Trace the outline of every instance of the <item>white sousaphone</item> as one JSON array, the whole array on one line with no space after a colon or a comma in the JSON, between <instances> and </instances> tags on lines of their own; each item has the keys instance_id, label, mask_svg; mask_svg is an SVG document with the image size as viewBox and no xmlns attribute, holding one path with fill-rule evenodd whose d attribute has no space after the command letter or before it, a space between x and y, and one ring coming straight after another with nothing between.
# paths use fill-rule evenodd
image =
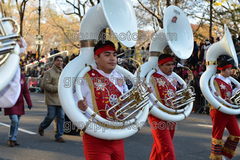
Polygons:
<instances>
[{"instance_id":1,"label":"white sousaphone","mask_svg":"<svg viewBox=\"0 0 240 160\"><path fill-rule=\"evenodd\" d=\"M9 85L12 80L16 81L20 80L19 59L20 61L19 53L20 55L20 48L17 42L16 41L20 39L20 34L19 36L20 28L18 24L14 19L5 17L3 19L1 14L0 16L0 32L1 30L0 37L0 43L1 41L0 48L0 77L1 75L0 82L0 91L3 91ZM12 98L15 96L12 96L11 102L13 103L16 102L20 93L20 83L14 83L15 94L16 94L15 98ZM13 33L13 26L11 25L15 25L17 29L15 33ZM13 106L0 106L4 108L12 107Z\"/></svg>"},{"instance_id":2,"label":"white sousaphone","mask_svg":"<svg viewBox=\"0 0 240 160\"><path fill-rule=\"evenodd\" d=\"M19 61L20 59L19 55L20 51L20 48L16 41L19 40L20 36L19 37L20 28L18 24L14 19L5 17L0 19L0 29L1 33L0 42L1 42L0 49L0 76L1 74L0 83L0 91L7 86L8 83L12 80L15 75L16 72L19 65ZM13 22L14 25L17 26L17 30L16 33L13 33L13 28L10 22Z\"/></svg>"},{"instance_id":3,"label":"white sousaphone","mask_svg":"<svg viewBox=\"0 0 240 160\"><path fill-rule=\"evenodd\" d=\"M148 62L142 65L142 70L140 76L142 78L146 77L146 83L150 86L149 84L150 78L153 73L157 72L158 68L158 58L163 52L164 48L168 45L174 54L181 59L186 59L190 57L192 53L193 49L193 36L192 29L187 17L181 9L175 6L170 6L165 9L163 21L163 29L161 29L156 33L152 39L150 46L149 57L150 55ZM161 103L151 92L150 98L154 101L150 109L150 113L156 117L164 120L171 121L179 121L184 119L191 113L193 106L194 96L194 92L191 87L188 87L184 80L179 76L173 72L174 77L180 84L184 84L183 89L177 91L175 95L175 99L180 102L181 106L174 108L169 108ZM182 100L187 101L183 106L182 104ZM183 94L183 93L187 93L187 96ZM178 109L181 107L185 107L182 109ZM186 100L188 96L189 100Z\"/></svg>"},{"instance_id":4,"label":"white sousaphone","mask_svg":"<svg viewBox=\"0 0 240 160\"><path fill-rule=\"evenodd\" d=\"M227 114L234 115L240 114L240 108L239 104L230 103L226 101L219 96L216 96L212 94L209 87L209 82L213 93L217 91L216 90L213 84L214 78L216 77L217 65L217 60L218 56L223 55L228 55L233 58L234 62L238 68L238 61L234 45L232 40L231 35L226 25L224 25L225 32L224 36L221 40L221 41L214 43L208 50L206 56L206 70L202 75L200 79L200 88L204 96L209 103L215 108L222 112ZM236 80L230 76L230 80L239 87L240 83ZM239 99L239 93L237 97L233 99ZM230 106L232 108L230 108L226 106Z\"/></svg>"},{"instance_id":5,"label":"white sousaphone","mask_svg":"<svg viewBox=\"0 0 240 160\"><path fill-rule=\"evenodd\" d=\"M117 36L118 35L126 33L135 34L137 33L137 26L135 14L130 0L101 0L100 4L93 7L86 13L81 23L80 32L80 40L81 44L80 55L68 64L64 69L59 80L59 96L61 104L65 112L73 123L80 129L93 136L102 139L107 139L109 140L126 138L136 133L143 125L147 119L149 107L147 104L149 102L148 95L145 88L141 86L136 88L132 91L138 95L141 91L142 97L138 100L142 100L143 102L136 105L135 100L129 99L126 105L132 106L130 105L137 107L136 117L132 119L127 119L127 121L109 121L101 117L88 107L89 108L85 111L92 116L89 120L80 110L74 100L73 91L73 85L76 85L76 91L78 100L83 100L81 92L81 85L77 84L72 81L72 78L76 77L81 78L90 70L96 67L94 56L94 42L99 37L89 38L89 35L98 35L102 29L109 27L115 34L119 41L124 45L128 47L131 47L135 45L136 41L129 41L129 39ZM117 65L116 70L125 76L131 79L135 79L135 76L123 68ZM121 129L106 128L94 123L95 120L111 126L120 127ZM119 98L124 101L126 99L126 95ZM128 92L127 96L131 97L132 92ZM95 126L95 129L92 128L88 126ZM122 110L120 112L121 115Z\"/></svg>"}]
</instances>

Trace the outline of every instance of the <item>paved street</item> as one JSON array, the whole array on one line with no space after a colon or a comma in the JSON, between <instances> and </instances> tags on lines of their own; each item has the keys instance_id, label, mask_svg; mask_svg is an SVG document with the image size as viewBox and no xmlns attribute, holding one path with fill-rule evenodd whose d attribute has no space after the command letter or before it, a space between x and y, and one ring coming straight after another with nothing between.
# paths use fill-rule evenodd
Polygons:
<instances>
[{"instance_id":1,"label":"paved street","mask_svg":"<svg viewBox=\"0 0 240 160\"><path fill-rule=\"evenodd\" d=\"M21 117L20 124L20 130L18 133L18 141L21 146L8 147L7 143L9 128L10 120L8 116L4 116L3 110L0 114L0 160L67 160L65 159L74 160L85 160L83 150L82 139L80 136L66 135L63 136L67 143L59 143L54 141L54 135L53 124L45 130L45 134L43 137L39 136L37 132L39 123L43 120L46 114L46 106L44 103L44 94L31 93L31 97L33 101L33 108L29 111L26 106L26 114ZM176 156L176 160L207 160L210 155L211 147L211 119L209 115L191 114L187 119L178 123L173 142ZM149 125L147 124L135 135L124 140L125 148L125 154L126 160L147 160L150 155L153 141ZM236 151L236 156L233 160L240 160L240 144ZM224 131L224 141L228 135L227 130ZM237 122L240 122L239 118Z\"/></svg>"}]
</instances>

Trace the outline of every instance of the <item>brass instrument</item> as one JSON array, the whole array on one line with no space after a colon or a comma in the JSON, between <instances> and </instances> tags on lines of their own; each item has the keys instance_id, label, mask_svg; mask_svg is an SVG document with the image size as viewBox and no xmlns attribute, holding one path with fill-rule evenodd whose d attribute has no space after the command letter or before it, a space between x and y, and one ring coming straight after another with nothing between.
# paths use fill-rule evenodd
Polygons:
<instances>
[{"instance_id":1,"label":"brass instrument","mask_svg":"<svg viewBox=\"0 0 240 160\"><path fill-rule=\"evenodd\" d=\"M187 105L195 101L195 90L193 86L190 86L190 83L194 78L192 71L187 67L186 66L182 66L182 65L178 63L177 66L180 67L186 68L186 69L190 71L191 78L188 82L187 84L187 88L184 88L179 90L175 92L174 96L170 97L166 99L165 98L166 105L170 100L171 104L171 107L175 109L177 109Z\"/></svg>"},{"instance_id":2,"label":"brass instrument","mask_svg":"<svg viewBox=\"0 0 240 160\"><path fill-rule=\"evenodd\" d=\"M239 106L240 104L240 89L236 91L234 95L230 98L231 103L234 103ZM238 69L237 67L238 71L239 73L240 71L239 67ZM234 84L237 85L237 83Z\"/></svg>"},{"instance_id":3,"label":"brass instrument","mask_svg":"<svg viewBox=\"0 0 240 160\"><path fill-rule=\"evenodd\" d=\"M11 81L12 81L17 72L19 65L20 55L19 57L20 51L20 47L17 42L20 38L19 31L20 33L20 27L16 21L14 19L10 18L2 18L0 15L0 77L1 75L0 84L0 91L4 89L9 83ZM15 33L15 29L16 27L16 31Z\"/></svg>"},{"instance_id":4,"label":"brass instrument","mask_svg":"<svg viewBox=\"0 0 240 160\"><path fill-rule=\"evenodd\" d=\"M139 65L139 69L137 72L137 80L134 87L124 94L119 97L118 99L118 103L113 106L107 110L106 111L108 118L122 122L132 119L137 112L142 109L149 103L149 93L147 87L147 86L140 78L141 67L141 63L131 58L128 58L124 60L129 60L129 59L135 62ZM113 118L109 113L111 110L115 110L116 107L120 107L119 108L115 113ZM123 114L127 114L128 115L123 118L119 118L119 117L125 115ZM132 110L133 111L129 113L130 110Z\"/></svg>"},{"instance_id":5,"label":"brass instrument","mask_svg":"<svg viewBox=\"0 0 240 160\"><path fill-rule=\"evenodd\" d=\"M18 24L14 19L10 18L3 18L1 19L0 20L0 30L1 34L0 41L0 65L1 65L6 61L10 54L16 44L16 40L17 42L20 38L19 31L20 33L20 28ZM16 33L10 34L13 31L9 31L8 25L10 25L9 22L12 22L17 29Z\"/></svg>"},{"instance_id":6,"label":"brass instrument","mask_svg":"<svg viewBox=\"0 0 240 160\"><path fill-rule=\"evenodd\" d=\"M240 89L236 91L235 94L236 95L233 95L230 99L231 102L237 104L235 105L240 105Z\"/></svg>"}]
</instances>

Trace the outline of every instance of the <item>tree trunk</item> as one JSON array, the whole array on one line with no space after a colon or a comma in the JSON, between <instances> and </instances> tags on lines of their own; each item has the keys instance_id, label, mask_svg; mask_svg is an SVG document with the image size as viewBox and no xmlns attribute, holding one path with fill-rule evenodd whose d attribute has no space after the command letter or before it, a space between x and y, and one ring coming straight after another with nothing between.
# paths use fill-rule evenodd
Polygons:
<instances>
[{"instance_id":1,"label":"tree trunk","mask_svg":"<svg viewBox=\"0 0 240 160\"><path fill-rule=\"evenodd\" d=\"M175 6L179 6L180 2L179 0L175 0Z\"/></svg>"},{"instance_id":2,"label":"tree trunk","mask_svg":"<svg viewBox=\"0 0 240 160\"><path fill-rule=\"evenodd\" d=\"M210 0L210 22L209 35L209 41L211 41L212 33L212 2L214 1Z\"/></svg>"},{"instance_id":3,"label":"tree trunk","mask_svg":"<svg viewBox=\"0 0 240 160\"><path fill-rule=\"evenodd\" d=\"M23 19L24 15L23 12L21 12L19 13L20 17L20 34L23 38Z\"/></svg>"},{"instance_id":4,"label":"tree trunk","mask_svg":"<svg viewBox=\"0 0 240 160\"><path fill-rule=\"evenodd\" d=\"M170 0L167 0L166 7L167 5L167 7L171 5L171 4Z\"/></svg>"}]
</instances>

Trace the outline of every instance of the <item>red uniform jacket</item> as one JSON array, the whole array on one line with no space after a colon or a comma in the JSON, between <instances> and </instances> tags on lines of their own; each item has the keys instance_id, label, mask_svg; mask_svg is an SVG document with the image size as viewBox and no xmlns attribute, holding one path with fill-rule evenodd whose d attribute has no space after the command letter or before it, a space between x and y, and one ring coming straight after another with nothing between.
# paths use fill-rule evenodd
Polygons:
<instances>
[{"instance_id":1,"label":"red uniform jacket","mask_svg":"<svg viewBox=\"0 0 240 160\"><path fill-rule=\"evenodd\" d=\"M93 84L88 86L90 87L94 93L94 94L92 98L93 99L94 111L96 112L100 111L100 114L102 118L108 119L105 112L102 111L108 109L114 105L118 103L118 98L121 94L121 93L117 88L108 78L103 76L98 72L96 70L92 70L88 72ZM119 107L115 107L117 108L113 109L109 112L110 116L114 116L115 110L120 108ZM121 116L119 116L119 118L124 118Z\"/></svg>"}]
</instances>

